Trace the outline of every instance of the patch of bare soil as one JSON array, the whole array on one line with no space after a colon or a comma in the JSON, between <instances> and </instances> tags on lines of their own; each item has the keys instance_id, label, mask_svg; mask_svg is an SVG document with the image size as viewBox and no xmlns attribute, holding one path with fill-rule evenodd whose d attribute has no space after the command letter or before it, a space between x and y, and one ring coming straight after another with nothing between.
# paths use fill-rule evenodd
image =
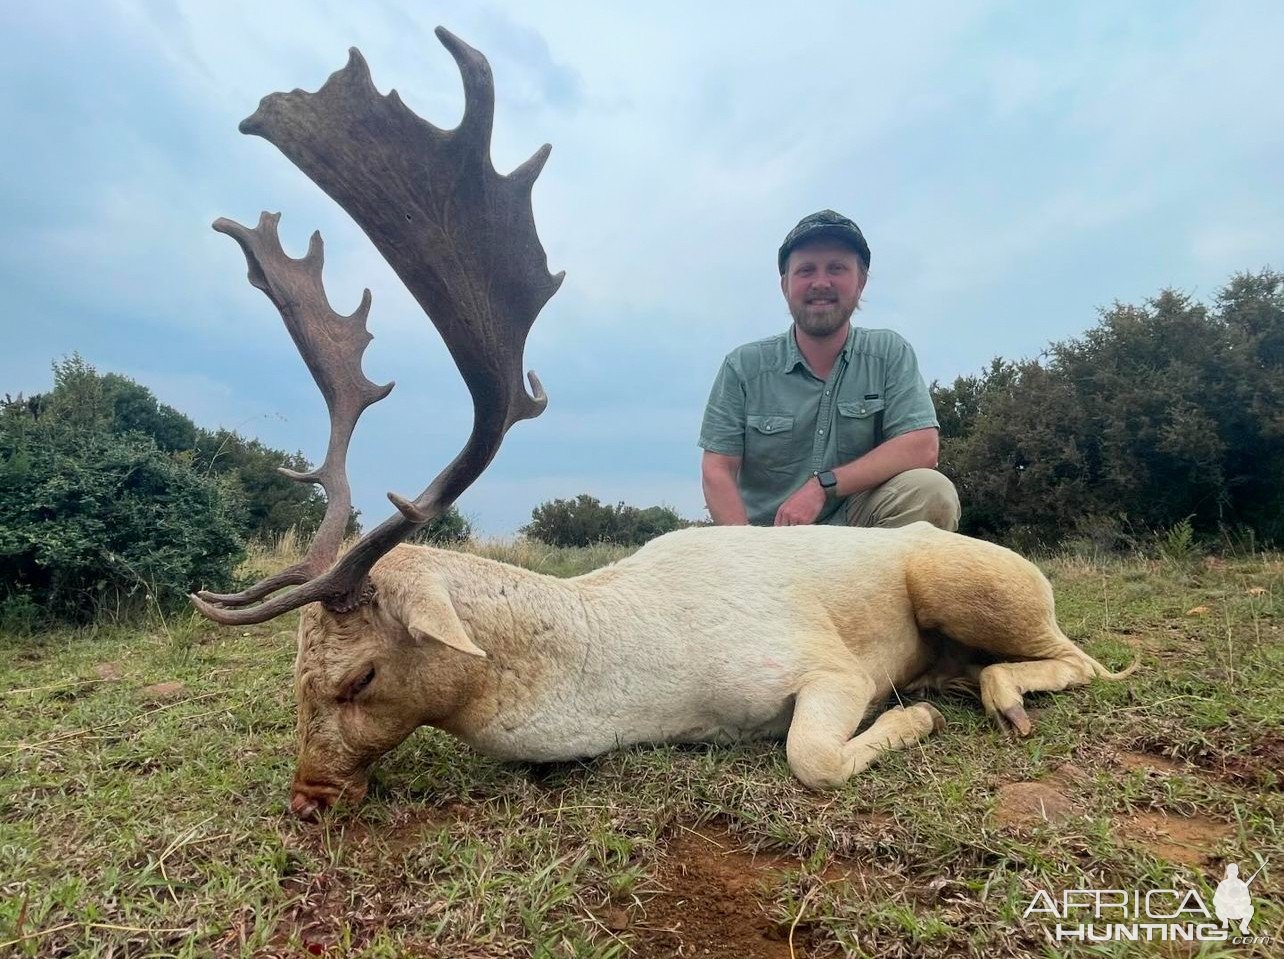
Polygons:
<instances>
[{"instance_id":1,"label":"patch of bare soil","mask_svg":"<svg viewBox=\"0 0 1284 959\"><path fill-rule=\"evenodd\" d=\"M683 831L671 841L659 865L658 892L631 916L615 910L603 920L613 927L633 933L633 955L642 959L653 957L736 957L740 959L789 959L788 928L782 929L769 917L766 892L778 882L783 872L801 869L799 860L774 854L750 854L724 829L707 827L697 831ZM805 946L806 930L795 930L795 951Z\"/></svg>"},{"instance_id":2,"label":"patch of bare soil","mask_svg":"<svg viewBox=\"0 0 1284 959\"><path fill-rule=\"evenodd\" d=\"M1126 818L1116 822L1116 829L1118 833L1158 858L1193 867L1203 866L1214 858L1214 848L1221 842L1234 836L1234 826L1204 816L1184 817L1156 811L1135 812Z\"/></svg>"},{"instance_id":3,"label":"patch of bare soil","mask_svg":"<svg viewBox=\"0 0 1284 959\"><path fill-rule=\"evenodd\" d=\"M401 908L392 892L395 880L389 879L390 886L372 895L364 889L354 905L354 895L342 878L323 871L315 874L297 873L282 878L281 888L288 902L268 945L254 955L270 959L305 959L309 955L336 956L347 934L359 942L386 923L389 916ZM395 863L415 846L425 832L452 823L473 818L474 809L457 803L446 806L411 806L398 810L391 821L373 825L358 818L339 818L327 831L308 827L297 836L298 843L317 855L349 846L373 863ZM233 925L215 951L220 957L238 955L236 949L243 943L247 922ZM302 944L302 951L288 945L295 935ZM437 955L426 945L420 954Z\"/></svg>"},{"instance_id":4,"label":"patch of bare soil","mask_svg":"<svg viewBox=\"0 0 1284 959\"><path fill-rule=\"evenodd\" d=\"M146 699L154 701L167 701L175 699L183 694L187 688L184 683L177 681L172 681L153 684L142 688L140 692Z\"/></svg>"},{"instance_id":5,"label":"patch of bare soil","mask_svg":"<svg viewBox=\"0 0 1284 959\"><path fill-rule=\"evenodd\" d=\"M1005 784L999 787L998 800L991 814L995 822L1003 826L1017 828L1034 825L1044 822L1062 822L1081 814L1082 810L1078 803L1063 789L1062 783L1074 777L1068 773L1066 777L1042 782L1019 782Z\"/></svg>"},{"instance_id":6,"label":"patch of bare soil","mask_svg":"<svg viewBox=\"0 0 1284 959\"><path fill-rule=\"evenodd\" d=\"M1183 669L1188 668L1192 651L1200 648L1201 641L1192 633L1194 622L1216 612L1209 606L1196 606L1171 619L1138 623L1134 626L1112 628L1111 634L1129 645L1135 655L1158 660L1160 664L1168 663L1179 664ZM1122 668L1129 663L1111 663L1109 668Z\"/></svg>"},{"instance_id":7,"label":"patch of bare soil","mask_svg":"<svg viewBox=\"0 0 1284 959\"><path fill-rule=\"evenodd\" d=\"M1119 751L1114 757L1116 763L1129 771L1141 771L1154 774L1165 775L1186 771L1188 767L1181 761L1165 756L1147 752Z\"/></svg>"},{"instance_id":8,"label":"patch of bare soil","mask_svg":"<svg viewBox=\"0 0 1284 959\"><path fill-rule=\"evenodd\" d=\"M370 826L364 823L354 823L352 829L353 838L360 843L375 843L386 850L389 858L397 858L414 849L421 841L425 833L437 830L452 823L471 820L476 812L472 808L458 802L443 807L427 805L407 807L396 811L391 821L377 826Z\"/></svg>"},{"instance_id":9,"label":"patch of bare soil","mask_svg":"<svg viewBox=\"0 0 1284 959\"><path fill-rule=\"evenodd\" d=\"M281 917L275 933L269 943L254 954L265 959L296 959L312 955L326 955L340 941L344 928L352 924L354 917L341 883L327 872L309 876L293 876L283 879L282 888L292 898ZM229 957L237 954L237 948L243 948L249 918L248 914L227 933L216 949L216 955ZM288 944L296 932L302 948L292 947Z\"/></svg>"}]
</instances>

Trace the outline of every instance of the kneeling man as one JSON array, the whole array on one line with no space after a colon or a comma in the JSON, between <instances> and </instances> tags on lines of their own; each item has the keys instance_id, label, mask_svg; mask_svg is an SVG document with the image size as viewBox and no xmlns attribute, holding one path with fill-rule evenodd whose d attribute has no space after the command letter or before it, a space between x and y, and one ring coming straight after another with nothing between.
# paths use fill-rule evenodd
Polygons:
<instances>
[{"instance_id":1,"label":"kneeling man","mask_svg":"<svg viewBox=\"0 0 1284 959\"><path fill-rule=\"evenodd\" d=\"M727 356L712 388L701 429L702 479L706 502L715 524L793 525L812 524L894 527L924 519L945 530L956 530L960 513L958 496L951 482L936 470L939 428L930 396L909 343L892 331L857 328L849 324L869 275L870 249L856 223L827 209L804 218L787 236L778 253L781 287L794 321L787 332L739 347Z\"/></svg>"}]
</instances>

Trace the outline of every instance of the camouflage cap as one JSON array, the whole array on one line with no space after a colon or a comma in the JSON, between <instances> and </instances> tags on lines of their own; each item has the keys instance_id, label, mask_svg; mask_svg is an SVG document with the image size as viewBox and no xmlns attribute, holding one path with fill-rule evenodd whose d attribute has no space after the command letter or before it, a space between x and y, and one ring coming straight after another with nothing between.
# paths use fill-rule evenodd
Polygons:
<instances>
[{"instance_id":1,"label":"camouflage cap","mask_svg":"<svg viewBox=\"0 0 1284 959\"><path fill-rule=\"evenodd\" d=\"M866 270L870 267L870 249L859 227L851 220L831 210L826 209L804 217L787 235L778 252L778 264L780 275L784 275L787 261L791 251L802 243L817 239L830 238L838 240L851 247L861 260Z\"/></svg>"}]
</instances>

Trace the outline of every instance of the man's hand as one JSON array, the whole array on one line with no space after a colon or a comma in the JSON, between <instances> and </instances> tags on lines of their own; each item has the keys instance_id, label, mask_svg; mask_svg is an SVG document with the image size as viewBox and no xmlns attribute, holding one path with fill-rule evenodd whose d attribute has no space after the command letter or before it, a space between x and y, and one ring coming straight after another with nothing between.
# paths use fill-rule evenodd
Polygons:
<instances>
[{"instance_id":1,"label":"man's hand","mask_svg":"<svg viewBox=\"0 0 1284 959\"><path fill-rule=\"evenodd\" d=\"M814 522L823 508L826 500L825 492L815 477L811 477L782 503L775 517L774 526L808 525Z\"/></svg>"}]
</instances>

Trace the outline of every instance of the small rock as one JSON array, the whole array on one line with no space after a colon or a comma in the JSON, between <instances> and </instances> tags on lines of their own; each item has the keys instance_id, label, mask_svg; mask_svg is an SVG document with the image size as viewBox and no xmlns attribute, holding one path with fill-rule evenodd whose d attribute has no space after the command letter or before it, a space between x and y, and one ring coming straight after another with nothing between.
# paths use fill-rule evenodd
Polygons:
<instances>
[{"instance_id":1,"label":"small rock","mask_svg":"<svg viewBox=\"0 0 1284 959\"><path fill-rule=\"evenodd\" d=\"M1068 783L1084 782L1090 778L1088 773L1081 767L1071 762L1066 762L1061 764L1054 770L1049 778Z\"/></svg>"},{"instance_id":2,"label":"small rock","mask_svg":"<svg viewBox=\"0 0 1284 959\"><path fill-rule=\"evenodd\" d=\"M178 681L171 681L154 684L144 687L141 691L147 698L155 700L172 700L186 692L186 685Z\"/></svg>"}]
</instances>

